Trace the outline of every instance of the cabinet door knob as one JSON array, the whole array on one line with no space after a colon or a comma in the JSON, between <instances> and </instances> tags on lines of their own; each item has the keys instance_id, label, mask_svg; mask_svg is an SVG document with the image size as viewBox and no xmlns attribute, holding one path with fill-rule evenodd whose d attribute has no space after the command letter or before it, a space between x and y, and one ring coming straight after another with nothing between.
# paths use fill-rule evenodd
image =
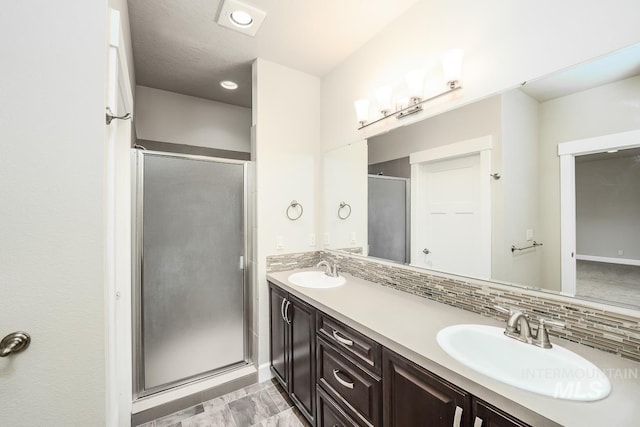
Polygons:
<instances>
[{"instance_id":1,"label":"cabinet door knob","mask_svg":"<svg viewBox=\"0 0 640 427\"><path fill-rule=\"evenodd\" d=\"M461 423L462 416L463 410L460 406L456 406L453 423L453 427L460 427Z\"/></svg>"},{"instance_id":2,"label":"cabinet door knob","mask_svg":"<svg viewBox=\"0 0 640 427\"><path fill-rule=\"evenodd\" d=\"M354 384L353 382L349 382L342 379L338 376L338 373L341 372L337 369L333 369L333 374L336 380L342 385L347 388L352 389L354 388Z\"/></svg>"},{"instance_id":3,"label":"cabinet door knob","mask_svg":"<svg viewBox=\"0 0 640 427\"><path fill-rule=\"evenodd\" d=\"M474 422L474 426L472 427L482 427L483 421L481 418L477 417L476 417Z\"/></svg>"},{"instance_id":4,"label":"cabinet door knob","mask_svg":"<svg viewBox=\"0 0 640 427\"><path fill-rule=\"evenodd\" d=\"M353 346L353 341L342 337L339 334L337 330L333 330L332 336L339 342L347 346Z\"/></svg>"}]
</instances>

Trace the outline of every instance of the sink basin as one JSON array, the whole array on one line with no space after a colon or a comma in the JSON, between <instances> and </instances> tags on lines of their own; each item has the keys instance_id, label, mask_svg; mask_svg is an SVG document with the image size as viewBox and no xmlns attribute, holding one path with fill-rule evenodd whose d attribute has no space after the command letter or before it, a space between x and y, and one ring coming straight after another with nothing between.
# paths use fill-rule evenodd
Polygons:
<instances>
[{"instance_id":1,"label":"sink basin","mask_svg":"<svg viewBox=\"0 0 640 427\"><path fill-rule=\"evenodd\" d=\"M437 342L449 355L468 367L501 382L532 392L561 399L584 401L590 401L602 399L610 393L611 387L609 380L599 368L584 358L556 344L550 349L543 349L505 336L503 328L480 325L455 325L441 330L437 335Z\"/></svg>"},{"instance_id":2,"label":"sink basin","mask_svg":"<svg viewBox=\"0 0 640 427\"><path fill-rule=\"evenodd\" d=\"M289 281L298 286L309 288L322 289L332 288L341 286L345 284L346 280L343 276L334 277L328 276L322 271L306 271L292 274L288 277Z\"/></svg>"}]
</instances>

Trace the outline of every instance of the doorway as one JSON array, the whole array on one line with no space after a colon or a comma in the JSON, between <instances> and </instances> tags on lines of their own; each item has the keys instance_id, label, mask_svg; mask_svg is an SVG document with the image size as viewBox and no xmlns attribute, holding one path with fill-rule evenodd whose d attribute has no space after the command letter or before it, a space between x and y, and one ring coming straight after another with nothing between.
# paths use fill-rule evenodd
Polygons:
<instances>
[{"instance_id":1,"label":"doorway","mask_svg":"<svg viewBox=\"0 0 640 427\"><path fill-rule=\"evenodd\" d=\"M639 146L640 131L631 131L558 144L558 154L560 158L561 186L561 251L562 293L589 299L605 299L611 302L637 307L640 303L635 296L637 292L637 281L640 276L640 229L638 225L640 218L640 198L637 191L637 185L640 179Z\"/></svg>"}]
</instances>

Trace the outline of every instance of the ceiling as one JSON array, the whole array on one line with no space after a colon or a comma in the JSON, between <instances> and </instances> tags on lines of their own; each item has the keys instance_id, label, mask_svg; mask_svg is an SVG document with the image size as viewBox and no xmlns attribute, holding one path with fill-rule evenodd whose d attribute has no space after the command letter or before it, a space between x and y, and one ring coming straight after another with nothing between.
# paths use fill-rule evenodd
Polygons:
<instances>
[{"instance_id":1,"label":"ceiling","mask_svg":"<svg viewBox=\"0 0 640 427\"><path fill-rule=\"evenodd\" d=\"M520 89L540 102L546 101L635 76L640 74L640 44L636 44L571 68L557 72L545 77L527 83Z\"/></svg>"},{"instance_id":2,"label":"ceiling","mask_svg":"<svg viewBox=\"0 0 640 427\"><path fill-rule=\"evenodd\" d=\"M246 107L251 107L251 62L258 57L320 77L326 74L419 0L242 0L247 4L267 12L258 34L254 38L221 26L215 22L221 6L221 0L128 0L132 38L136 84ZM226 79L235 80L240 85L236 91L221 89L219 82Z\"/></svg>"}]
</instances>

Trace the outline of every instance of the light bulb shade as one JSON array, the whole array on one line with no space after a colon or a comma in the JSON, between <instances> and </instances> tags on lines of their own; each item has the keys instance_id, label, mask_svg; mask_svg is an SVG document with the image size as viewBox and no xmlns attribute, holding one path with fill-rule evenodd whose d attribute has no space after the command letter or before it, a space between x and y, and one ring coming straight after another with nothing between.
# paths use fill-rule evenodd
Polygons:
<instances>
[{"instance_id":1,"label":"light bulb shade","mask_svg":"<svg viewBox=\"0 0 640 427\"><path fill-rule=\"evenodd\" d=\"M368 121L369 111L369 99L362 99L354 102L358 122L363 123Z\"/></svg>"},{"instance_id":2,"label":"light bulb shade","mask_svg":"<svg viewBox=\"0 0 640 427\"><path fill-rule=\"evenodd\" d=\"M389 112L392 108L392 88L389 84L384 86L380 87L376 90L376 97L378 105L380 111L384 113Z\"/></svg>"},{"instance_id":3,"label":"light bulb shade","mask_svg":"<svg viewBox=\"0 0 640 427\"><path fill-rule=\"evenodd\" d=\"M449 83L459 81L461 78L462 72L462 68L464 52L462 49L454 49L447 51L443 57L442 62L445 82Z\"/></svg>"},{"instance_id":4,"label":"light bulb shade","mask_svg":"<svg viewBox=\"0 0 640 427\"><path fill-rule=\"evenodd\" d=\"M405 76L408 92L409 97L414 98L422 98L424 89L424 83L425 71L422 69L417 69L407 73Z\"/></svg>"}]
</instances>

